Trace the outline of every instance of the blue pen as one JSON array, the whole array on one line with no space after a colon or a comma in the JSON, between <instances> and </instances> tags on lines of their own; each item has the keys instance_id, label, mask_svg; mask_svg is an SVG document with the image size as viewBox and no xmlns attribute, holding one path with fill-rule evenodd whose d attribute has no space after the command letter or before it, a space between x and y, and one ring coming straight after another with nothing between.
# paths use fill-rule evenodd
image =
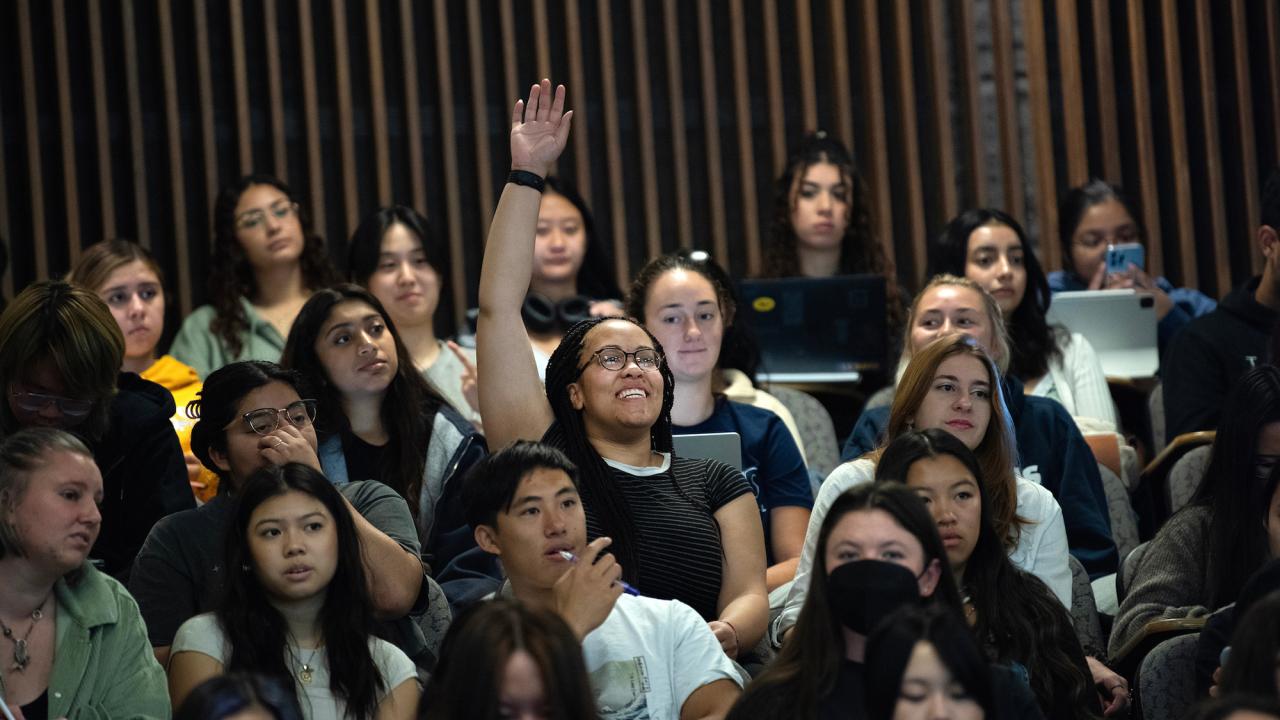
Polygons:
<instances>
[{"instance_id":1,"label":"blue pen","mask_svg":"<svg viewBox=\"0 0 1280 720\"><path fill-rule=\"evenodd\" d=\"M621 580L616 581L622 588L625 593L635 596L640 596L640 592L632 586ZM571 552L562 550L558 552L564 559L572 563L578 563L578 557Z\"/></svg>"}]
</instances>

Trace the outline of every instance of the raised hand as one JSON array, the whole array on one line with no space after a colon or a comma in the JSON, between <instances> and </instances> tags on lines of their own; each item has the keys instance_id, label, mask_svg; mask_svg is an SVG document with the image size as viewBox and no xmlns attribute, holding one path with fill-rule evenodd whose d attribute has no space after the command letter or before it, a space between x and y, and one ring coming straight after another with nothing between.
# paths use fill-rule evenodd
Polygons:
<instances>
[{"instance_id":1,"label":"raised hand","mask_svg":"<svg viewBox=\"0 0 1280 720\"><path fill-rule=\"evenodd\" d=\"M541 83L531 86L527 101L517 100L513 109L510 140L511 146L512 170L531 172L541 177L546 177L556 160L566 147L573 111L564 112L565 87L558 85L552 98L550 81L544 78Z\"/></svg>"}]
</instances>

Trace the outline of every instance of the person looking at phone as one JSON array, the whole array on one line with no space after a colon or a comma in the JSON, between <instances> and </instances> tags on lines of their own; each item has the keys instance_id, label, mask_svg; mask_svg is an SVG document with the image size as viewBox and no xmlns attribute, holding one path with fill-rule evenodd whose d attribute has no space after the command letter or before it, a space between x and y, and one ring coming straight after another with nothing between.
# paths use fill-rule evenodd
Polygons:
<instances>
[{"instance_id":1,"label":"person looking at phone","mask_svg":"<svg viewBox=\"0 0 1280 720\"><path fill-rule=\"evenodd\" d=\"M1217 306L1217 302L1196 289L1176 288L1165 277L1148 275L1145 268L1145 234L1135 209L1119 188L1098 178L1071 189L1058 206L1063 269L1047 275L1051 292L1109 289L1133 289L1153 295L1158 322L1158 343L1162 358L1169 342L1178 331L1193 319L1213 311Z\"/></svg>"},{"instance_id":2,"label":"person looking at phone","mask_svg":"<svg viewBox=\"0 0 1280 720\"><path fill-rule=\"evenodd\" d=\"M1269 352L1271 334L1280 314L1280 172L1280 166L1271 171L1263 189L1260 222L1253 235L1262 259L1262 272L1228 293L1215 310L1188 323L1172 340L1162 363L1163 386L1167 440L1189 432L1215 429L1219 423L1224 398L1243 375L1253 368L1275 360Z\"/></svg>"}]
</instances>

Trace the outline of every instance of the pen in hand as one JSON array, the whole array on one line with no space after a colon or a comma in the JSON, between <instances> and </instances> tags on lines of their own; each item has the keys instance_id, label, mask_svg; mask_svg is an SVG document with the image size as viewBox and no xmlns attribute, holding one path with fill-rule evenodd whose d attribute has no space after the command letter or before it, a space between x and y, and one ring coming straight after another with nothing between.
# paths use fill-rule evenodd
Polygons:
<instances>
[{"instance_id":1,"label":"pen in hand","mask_svg":"<svg viewBox=\"0 0 1280 720\"><path fill-rule=\"evenodd\" d=\"M640 592L634 587L622 580L616 580L617 584L620 585L625 593L635 596L640 596ZM563 550L558 552L564 559L572 563L578 563L578 557L571 552Z\"/></svg>"}]
</instances>

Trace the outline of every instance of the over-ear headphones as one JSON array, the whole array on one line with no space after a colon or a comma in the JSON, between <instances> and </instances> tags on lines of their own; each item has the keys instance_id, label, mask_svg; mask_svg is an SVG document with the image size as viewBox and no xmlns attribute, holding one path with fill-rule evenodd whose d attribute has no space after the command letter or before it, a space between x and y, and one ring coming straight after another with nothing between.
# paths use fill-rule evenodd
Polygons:
<instances>
[{"instance_id":1,"label":"over-ear headphones","mask_svg":"<svg viewBox=\"0 0 1280 720\"><path fill-rule=\"evenodd\" d=\"M563 332L576 323L590 317L590 301L586 296L577 295L566 298L557 302L537 292L529 291L521 308L521 315L527 329L534 333L542 333Z\"/></svg>"}]
</instances>

